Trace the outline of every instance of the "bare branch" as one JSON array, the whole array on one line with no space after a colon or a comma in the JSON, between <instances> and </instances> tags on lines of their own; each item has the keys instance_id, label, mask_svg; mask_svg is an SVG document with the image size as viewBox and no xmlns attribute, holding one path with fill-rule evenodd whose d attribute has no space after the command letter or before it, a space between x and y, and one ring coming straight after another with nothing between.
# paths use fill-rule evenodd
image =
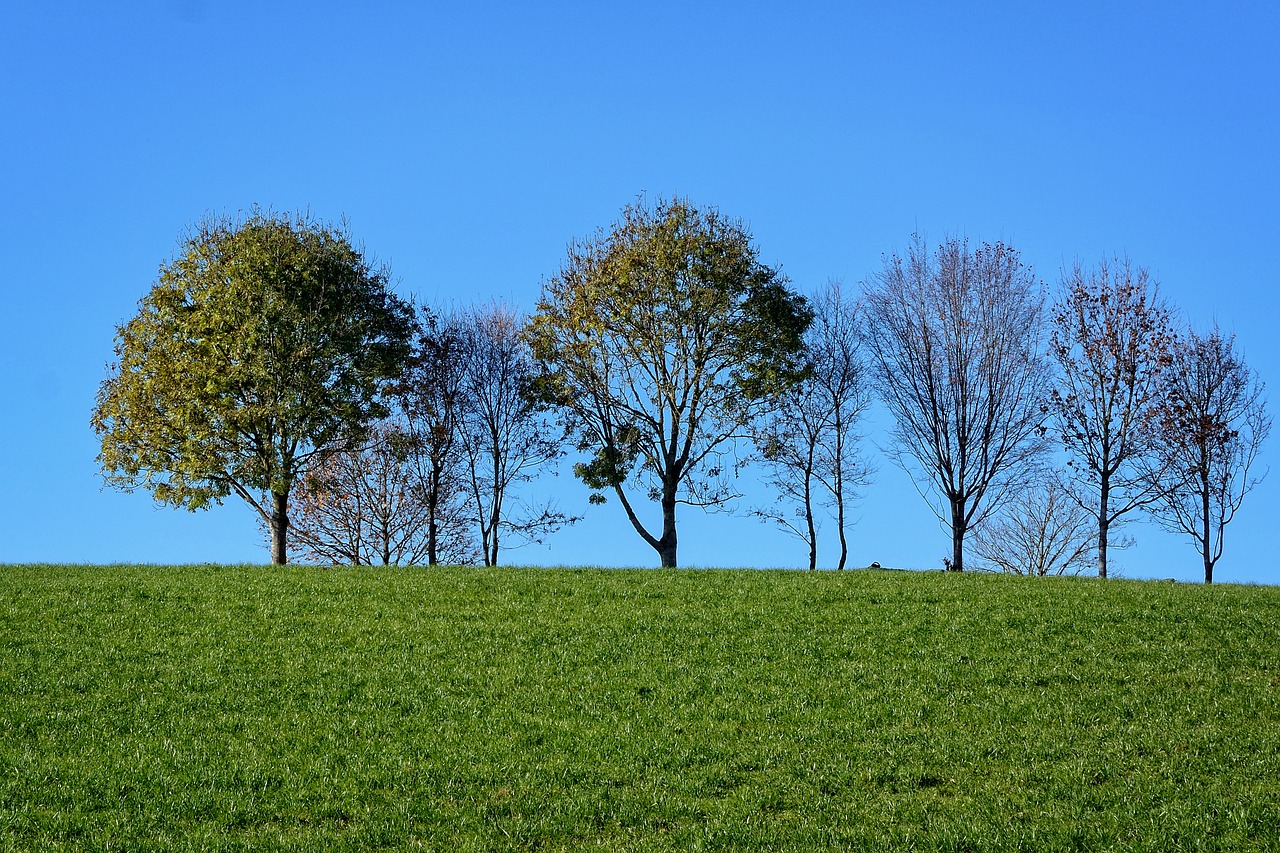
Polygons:
<instances>
[{"instance_id":1,"label":"bare branch","mask_svg":"<svg viewBox=\"0 0 1280 853\"><path fill-rule=\"evenodd\" d=\"M1051 375L1042 349L1043 288L1030 269L1023 265L1016 251L998 242L971 250L967 240L949 239L931 252L922 237L916 237L906 258L892 254L865 294L864 341L873 370L874 387L896 420L890 456L910 474L921 489L936 488L947 506L934 510L951 530L953 546L952 568L962 571L964 534L975 527L1030 470L1044 448L1044 405Z\"/></svg>"},{"instance_id":2,"label":"bare branch","mask_svg":"<svg viewBox=\"0 0 1280 853\"><path fill-rule=\"evenodd\" d=\"M1272 423L1263 397L1264 385L1236 350L1234 335L1223 335L1216 327L1205 336L1190 331L1173 352L1172 367L1166 375L1166 405L1160 412L1158 461L1149 472L1153 489L1160 499L1152 507L1152 513L1167 529L1190 536L1202 558L1206 584L1212 582L1214 567L1222 555L1225 530L1249 492L1263 479L1253 471L1261 446L1269 434Z\"/></svg>"}]
</instances>

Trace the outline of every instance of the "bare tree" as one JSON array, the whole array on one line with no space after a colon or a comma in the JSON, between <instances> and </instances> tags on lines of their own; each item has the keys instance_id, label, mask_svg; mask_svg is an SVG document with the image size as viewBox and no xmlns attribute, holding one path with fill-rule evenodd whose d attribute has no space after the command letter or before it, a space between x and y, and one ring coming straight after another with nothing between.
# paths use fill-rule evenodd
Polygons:
<instances>
[{"instance_id":1,"label":"bare tree","mask_svg":"<svg viewBox=\"0 0 1280 853\"><path fill-rule=\"evenodd\" d=\"M1051 474L1038 485L1030 487L1011 499L999 514L988 519L974 534L974 546L977 554L1001 572L1035 576L1081 574L1089 565L1096 532L1094 518L1079 501L1069 496L1066 486Z\"/></svg>"},{"instance_id":2,"label":"bare tree","mask_svg":"<svg viewBox=\"0 0 1280 853\"><path fill-rule=\"evenodd\" d=\"M410 462L416 452L413 437L392 421L384 421L372 428L367 442L360 448L331 453L303 479L295 493L291 525L305 561L359 565L411 565L423 562L428 556L430 517L421 479ZM466 532L470 521L465 515L442 516L437 512L436 524L439 533L438 558L442 563L461 564L475 562L479 556ZM444 500L444 505L454 505L457 501Z\"/></svg>"},{"instance_id":3,"label":"bare tree","mask_svg":"<svg viewBox=\"0 0 1280 853\"><path fill-rule=\"evenodd\" d=\"M1051 394L1061 438L1071 457L1068 469L1075 493L1081 495L1096 522L1097 568L1099 577L1106 578L1112 529L1119 525L1126 514L1157 499L1156 479L1146 474L1156 451L1157 413L1161 409L1164 376L1175 341L1170 310L1159 298L1146 268L1133 268L1127 258L1104 260L1095 268L1086 270L1078 263L1063 276L1061 297L1054 307L1051 350L1060 369L1059 385Z\"/></svg>"},{"instance_id":4,"label":"bare tree","mask_svg":"<svg viewBox=\"0 0 1280 853\"><path fill-rule=\"evenodd\" d=\"M579 519L561 512L550 502L536 503L521 500L512 494L514 486L547 471L563 454L562 434L548 414L549 404L531 392L537 370L523 332L527 321L512 308L497 302L462 313L457 320L464 338L462 358L465 403L460 420L460 438L467 462L468 486L480 532L484 565L497 565L503 532L512 536L519 545L536 541Z\"/></svg>"},{"instance_id":5,"label":"bare tree","mask_svg":"<svg viewBox=\"0 0 1280 853\"><path fill-rule=\"evenodd\" d=\"M750 514L776 525L805 542L808 548L808 568L816 570L819 521L815 518L815 505L820 487L818 468L820 464L820 445L829 422L829 414L819 401L809 394L805 383L789 391L779 402L778 408L763 420L754 430L753 440L769 471L768 482L777 492L775 505L753 507Z\"/></svg>"},{"instance_id":6,"label":"bare tree","mask_svg":"<svg viewBox=\"0 0 1280 853\"><path fill-rule=\"evenodd\" d=\"M442 552L443 519L457 517L461 511L455 504L466 499L464 464L460 431L460 419L466 402L463 363L464 337L460 326L454 318L442 318L424 307L421 311L421 331L403 378L396 388L396 395L412 446L410 462L419 478L427 510L427 558L430 566L439 563Z\"/></svg>"},{"instance_id":7,"label":"bare tree","mask_svg":"<svg viewBox=\"0 0 1280 853\"><path fill-rule=\"evenodd\" d=\"M1223 553L1225 528L1240 507L1244 498L1263 478L1252 473L1261 446L1272 428L1263 396L1264 385L1236 350L1234 335L1225 336L1216 328L1205 336L1191 331L1175 348L1167 382L1168 401L1160 420L1160 463L1155 467L1154 487L1160 499L1153 507L1154 514L1168 529L1191 536L1203 560L1205 584L1212 583L1214 567Z\"/></svg>"},{"instance_id":8,"label":"bare tree","mask_svg":"<svg viewBox=\"0 0 1280 853\"><path fill-rule=\"evenodd\" d=\"M1042 349L1043 288L1013 248L994 242L971 251L967 240L948 238L932 254L922 237L916 236L906 258L892 254L865 293L865 344L873 370L873 385L895 419L895 444L888 452L913 478L923 494L936 489L945 505L933 509L952 534L951 570L963 571L963 539L999 501L1012 480L1029 472L1029 464L1044 450L1044 401L1049 391L1050 371Z\"/></svg>"},{"instance_id":9,"label":"bare tree","mask_svg":"<svg viewBox=\"0 0 1280 853\"><path fill-rule=\"evenodd\" d=\"M804 381L782 396L778 408L767 416L755 430L755 442L770 471L770 482L779 493L778 506L756 507L751 513L776 523L808 544L810 571L817 565L817 524L815 518L815 502L831 505L835 512L840 549L837 570L845 568L848 553L846 511L858 488L868 483L874 468L859 452L858 424L870 404L870 385L860 351L858 304L845 294L840 283L833 280L811 301L816 317L803 338L810 371Z\"/></svg>"}]
</instances>

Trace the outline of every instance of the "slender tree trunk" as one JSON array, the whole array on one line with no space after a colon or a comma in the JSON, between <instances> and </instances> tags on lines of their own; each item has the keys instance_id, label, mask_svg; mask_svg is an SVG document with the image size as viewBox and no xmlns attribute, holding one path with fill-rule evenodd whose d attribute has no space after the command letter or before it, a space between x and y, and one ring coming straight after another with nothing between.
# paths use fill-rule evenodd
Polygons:
<instances>
[{"instance_id":1,"label":"slender tree trunk","mask_svg":"<svg viewBox=\"0 0 1280 853\"><path fill-rule=\"evenodd\" d=\"M490 533L489 549L486 553L485 558L486 566L497 566L499 550L499 531L504 493L503 474L501 461L502 455L500 451L501 443L499 436L492 432L490 438L493 450L492 457L493 466L492 474L493 480L492 509L489 521Z\"/></svg>"},{"instance_id":2,"label":"slender tree trunk","mask_svg":"<svg viewBox=\"0 0 1280 853\"><path fill-rule=\"evenodd\" d=\"M816 532L812 504L812 475L806 471L804 487L804 507L809 549L809 563L808 567L810 571L816 570L817 550Z\"/></svg>"},{"instance_id":3,"label":"slender tree trunk","mask_svg":"<svg viewBox=\"0 0 1280 853\"><path fill-rule=\"evenodd\" d=\"M951 500L953 553L950 571L963 572L963 541L966 531L964 517L964 503L959 500Z\"/></svg>"},{"instance_id":4,"label":"slender tree trunk","mask_svg":"<svg viewBox=\"0 0 1280 853\"><path fill-rule=\"evenodd\" d=\"M490 518L490 552L486 557L486 563L490 566L497 566L499 558L499 544L503 503L505 495L505 488L502 484L502 480L498 478L500 474L498 468L495 464L495 484L493 498L492 512Z\"/></svg>"},{"instance_id":5,"label":"slender tree trunk","mask_svg":"<svg viewBox=\"0 0 1280 853\"><path fill-rule=\"evenodd\" d=\"M836 417L835 424L836 439L834 476L832 489L837 511L837 530L840 547L840 554L837 566L837 571L845 570L848 548L845 527L844 484L843 472L844 446L844 428L839 407L835 413Z\"/></svg>"},{"instance_id":6,"label":"slender tree trunk","mask_svg":"<svg viewBox=\"0 0 1280 853\"><path fill-rule=\"evenodd\" d=\"M1099 536L1098 541L1098 577L1105 580L1108 576L1107 556L1109 532L1109 480L1104 476L1101 484L1098 523Z\"/></svg>"},{"instance_id":7,"label":"slender tree trunk","mask_svg":"<svg viewBox=\"0 0 1280 853\"><path fill-rule=\"evenodd\" d=\"M430 485L427 497L428 505L428 565L433 566L438 565L438 536L439 532L438 517L441 477L439 467L433 462L432 469L430 473Z\"/></svg>"},{"instance_id":8,"label":"slender tree trunk","mask_svg":"<svg viewBox=\"0 0 1280 853\"><path fill-rule=\"evenodd\" d=\"M837 512L837 528L840 547L840 554L837 566L838 571L844 570L846 565L848 548L845 527L845 512L843 500L842 474L837 470L836 479L837 487L835 496Z\"/></svg>"},{"instance_id":9,"label":"slender tree trunk","mask_svg":"<svg viewBox=\"0 0 1280 853\"><path fill-rule=\"evenodd\" d=\"M1203 559L1205 574L1205 584L1211 584L1214 562L1212 558L1211 539L1212 533L1210 515L1210 497L1206 476L1203 484L1201 496L1202 500L1203 526Z\"/></svg>"},{"instance_id":10,"label":"slender tree trunk","mask_svg":"<svg viewBox=\"0 0 1280 853\"><path fill-rule=\"evenodd\" d=\"M276 565L283 565L287 563L288 512L287 514L288 492L280 493L272 491L272 511L270 523L271 531L271 562Z\"/></svg>"}]
</instances>

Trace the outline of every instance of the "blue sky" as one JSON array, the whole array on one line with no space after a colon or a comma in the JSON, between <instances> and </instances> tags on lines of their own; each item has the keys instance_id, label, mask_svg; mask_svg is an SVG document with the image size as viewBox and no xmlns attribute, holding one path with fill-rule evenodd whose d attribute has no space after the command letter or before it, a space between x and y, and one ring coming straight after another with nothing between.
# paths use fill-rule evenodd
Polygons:
<instances>
[{"instance_id":1,"label":"blue sky","mask_svg":"<svg viewBox=\"0 0 1280 853\"><path fill-rule=\"evenodd\" d=\"M1280 246L1280 7L1269 3L704 4L256 3L173 0L113 3L8 3L0 14L0 292L4 293L0 362L0 562L262 562L266 555L250 511L235 502L200 514L154 507L148 496L101 490L88 414L110 358L115 325L129 317L187 226L208 213L235 213L255 204L349 220L352 232L393 269L401 292L442 303L504 298L528 309L571 241L609 223L636 194L682 194L749 222L765 261L779 264L802 291L837 276L854 285L878 269L883 253L906 247L912 231L1010 242L1050 285L1064 264L1119 252L1150 268L1188 322L1234 330L1252 365L1274 390L1280 380L1277 251ZM950 541L906 477L875 450L888 426L879 415L870 421L868 450L881 468L856 515L851 562L937 567ZM540 485L586 521L510 559L535 564L653 565L656 555L632 532L616 503L587 508L587 491L566 472ZM803 545L750 519L685 510L680 524L683 565L796 566L804 561ZM1256 489L1230 529L1218 581L1280 582L1270 529L1280 496L1279 474ZM1199 579L1198 557L1189 542L1141 522L1128 528L1137 544L1116 556L1126 576Z\"/></svg>"}]
</instances>

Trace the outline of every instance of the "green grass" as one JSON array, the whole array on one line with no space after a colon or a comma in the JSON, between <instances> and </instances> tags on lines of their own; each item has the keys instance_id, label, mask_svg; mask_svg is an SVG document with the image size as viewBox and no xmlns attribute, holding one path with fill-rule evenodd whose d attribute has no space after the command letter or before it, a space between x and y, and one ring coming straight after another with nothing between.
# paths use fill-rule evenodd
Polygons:
<instances>
[{"instance_id":1,"label":"green grass","mask_svg":"<svg viewBox=\"0 0 1280 853\"><path fill-rule=\"evenodd\" d=\"M42 567L0 567L0 850L428 849L433 850L1280 850L1280 589L872 572L275 569L259 567Z\"/></svg>"}]
</instances>

